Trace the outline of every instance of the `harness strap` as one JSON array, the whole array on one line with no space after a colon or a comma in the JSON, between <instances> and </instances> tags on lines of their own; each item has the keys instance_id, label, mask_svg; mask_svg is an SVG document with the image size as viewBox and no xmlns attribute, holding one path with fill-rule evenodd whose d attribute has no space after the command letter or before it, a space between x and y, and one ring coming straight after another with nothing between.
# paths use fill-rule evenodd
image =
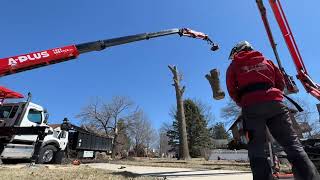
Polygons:
<instances>
[{"instance_id":1,"label":"harness strap","mask_svg":"<svg viewBox=\"0 0 320 180\"><path fill-rule=\"evenodd\" d=\"M257 91L266 90L264 91L271 89L272 87L272 85L265 83L255 83L257 84L252 84L245 87L239 90L238 94L240 98L240 99L246 94ZM284 97L297 108L298 111L301 112L303 111L303 108L295 101L291 98L284 94L283 95Z\"/></svg>"},{"instance_id":2,"label":"harness strap","mask_svg":"<svg viewBox=\"0 0 320 180\"><path fill-rule=\"evenodd\" d=\"M288 96L284 94L283 95L284 97L296 107L299 112L303 112L304 110L303 109L298 103Z\"/></svg>"},{"instance_id":3,"label":"harness strap","mask_svg":"<svg viewBox=\"0 0 320 180\"><path fill-rule=\"evenodd\" d=\"M239 97L241 98L246 94L257 91L263 90L267 90L271 88L272 88L272 86L266 83L254 83L256 84L251 84L240 89L238 93Z\"/></svg>"}]
</instances>

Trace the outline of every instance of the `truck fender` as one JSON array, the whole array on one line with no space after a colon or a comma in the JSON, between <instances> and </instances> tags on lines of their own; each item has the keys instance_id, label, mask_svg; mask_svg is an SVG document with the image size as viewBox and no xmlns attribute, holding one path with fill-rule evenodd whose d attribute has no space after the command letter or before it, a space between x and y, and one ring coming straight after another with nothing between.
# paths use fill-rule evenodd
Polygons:
<instances>
[{"instance_id":1,"label":"truck fender","mask_svg":"<svg viewBox=\"0 0 320 180\"><path fill-rule=\"evenodd\" d=\"M59 150L60 150L60 146L58 141L54 140L50 140L42 143L42 148L48 145L53 145L54 146Z\"/></svg>"}]
</instances>

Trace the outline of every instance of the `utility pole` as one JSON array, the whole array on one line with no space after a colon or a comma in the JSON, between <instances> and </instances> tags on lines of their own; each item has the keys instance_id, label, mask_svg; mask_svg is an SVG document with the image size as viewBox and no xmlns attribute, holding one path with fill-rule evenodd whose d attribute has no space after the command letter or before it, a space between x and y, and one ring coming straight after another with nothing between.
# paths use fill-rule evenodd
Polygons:
<instances>
[{"instance_id":1,"label":"utility pole","mask_svg":"<svg viewBox=\"0 0 320 180\"><path fill-rule=\"evenodd\" d=\"M173 76L174 84L172 84L175 88L176 93L177 109L177 116L179 124L179 159L188 160L192 159L191 158L189 152L187 137L186 124L185 115L183 98L183 94L185 90L185 86L184 85L181 89L180 84L180 80L182 80L182 76L179 73L176 66L168 65L169 68L173 74Z\"/></svg>"}]
</instances>

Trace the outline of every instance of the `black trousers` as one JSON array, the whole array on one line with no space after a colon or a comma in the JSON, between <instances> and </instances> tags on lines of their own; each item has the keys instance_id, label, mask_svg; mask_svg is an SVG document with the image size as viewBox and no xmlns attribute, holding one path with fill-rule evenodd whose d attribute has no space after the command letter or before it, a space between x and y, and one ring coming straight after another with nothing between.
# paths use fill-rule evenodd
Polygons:
<instances>
[{"instance_id":1,"label":"black trousers","mask_svg":"<svg viewBox=\"0 0 320 180\"><path fill-rule=\"evenodd\" d=\"M266 139L266 126L270 131L270 132L275 139L284 149L287 154L289 160L292 165L294 176L296 180L320 180L320 177L318 172L304 150L293 128L291 119L288 108L281 101L270 101L242 108L242 113L244 121L244 129L249 133L248 153L251 168L254 180L271 180L272 178L271 169L264 151Z\"/></svg>"}]
</instances>

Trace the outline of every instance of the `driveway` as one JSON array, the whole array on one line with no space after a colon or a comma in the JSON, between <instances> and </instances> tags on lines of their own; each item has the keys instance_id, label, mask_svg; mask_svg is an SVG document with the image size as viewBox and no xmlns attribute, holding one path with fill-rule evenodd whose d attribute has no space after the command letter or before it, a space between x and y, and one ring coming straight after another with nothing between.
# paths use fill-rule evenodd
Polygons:
<instances>
[{"instance_id":1,"label":"driveway","mask_svg":"<svg viewBox=\"0 0 320 180\"><path fill-rule=\"evenodd\" d=\"M141 175L144 175L160 177L165 177L169 180L213 180L211 179L218 180L249 180L253 178L251 172L236 171L228 170L201 170L197 169L179 168L152 167L142 166L121 165L117 164L101 163L93 163L91 164L86 164L90 166L90 167L114 171L123 172L125 171Z\"/></svg>"}]
</instances>

